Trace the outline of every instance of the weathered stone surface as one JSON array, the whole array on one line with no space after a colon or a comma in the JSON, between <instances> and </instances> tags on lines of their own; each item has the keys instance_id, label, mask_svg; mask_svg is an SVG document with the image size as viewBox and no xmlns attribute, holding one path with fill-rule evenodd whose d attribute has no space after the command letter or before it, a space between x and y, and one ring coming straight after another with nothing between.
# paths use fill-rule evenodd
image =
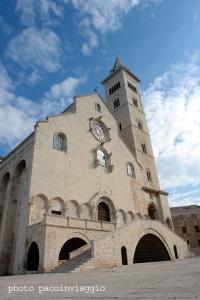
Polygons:
<instances>
[{"instance_id":1,"label":"weathered stone surface","mask_svg":"<svg viewBox=\"0 0 200 300\"><path fill-rule=\"evenodd\" d=\"M118 299L123 300L127 299L156 300L185 300L200 299L200 284L199 286L200 273L199 269L200 263L200 257L189 259L164 262L150 263L130 265L117 268L67 274L44 274L17 276L12 276L0 277L0 300L6 300L19 299L23 300L32 299L80 299ZM85 293L87 292L58 292L44 291L39 294L39 287L55 287L76 286L80 289L81 286L96 286L100 287L105 286L105 292ZM12 285L33 287L35 292L18 292L8 293L8 287L14 287Z\"/></svg>"},{"instance_id":2,"label":"weathered stone surface","mask_svg":"<svg viewBox=\"0 0 200 300\"><path fill-rule=\"evenodd\" d=\"M179 258L188 256L187 245L181 238L174 234L167 197L167 193L160 190L158 178L145 114L143 108L138 79L126 68L121 66L113 69L112 75L105 80L106 102L96 93L76 97L72 106L63 113L49 117L44 121L37 122L32 135L28 138L0 162L0 274L22 274L29 270L38 269L39 272L47 272L59 265L59 260L68 259L69 253L77 249L75 244L80 242L87 243L92 250L92 254L95 262L94 267L122 265L121 246L127 247L129 264L133 259L133 251L142 237L148 233L157 236L166 248L170 259L175 259L173 247L177 247ZM60 257L61 250L69 240L74 241L74 245L69 247L66 257ZM62 136L63 147L59 149L55 147L56 136ZM104 149L101 159L106 163L102 165L97 158L98 151ZM91 125L92 120L98 124L96 138ZM110 88L121 82L120 88L109 94ZM100 216L99 203L104 205L104 217ZM113 102L118 97L121 105L114 109ZM109 138L102 141L102 134ZM133 173L130 177L130 165ZM105 218L105 210L109 216ZM97 103L101 110L97 110ZM134 104L133 97L138 105Z\"/></svg>"}]
</instances>

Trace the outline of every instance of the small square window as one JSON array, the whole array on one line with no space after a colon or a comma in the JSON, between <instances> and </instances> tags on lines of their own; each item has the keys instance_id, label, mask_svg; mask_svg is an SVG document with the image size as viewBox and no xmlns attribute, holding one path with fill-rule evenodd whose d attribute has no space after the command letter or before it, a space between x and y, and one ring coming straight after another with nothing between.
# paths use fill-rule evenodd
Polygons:
<instances>
[{"instance_id":1,"label":"small square window","mask_svg":"<svg viewBox=\"0 0 200 300\"><path fill-rule=\"evenodd\" d=\"M61 211L52 210L51 213L55 215L61 215Z\"/></svg>"},{"instance_id":2,"label":"small square window","mask_svg":"<svg viewBox=\"0 0 200 300\"><path fill-rule=\"evenodd\" d=\"M182 229L182 233L184 234L188 233L187 232L186 226L183 226Z\"/></svg>"}]
</instances>

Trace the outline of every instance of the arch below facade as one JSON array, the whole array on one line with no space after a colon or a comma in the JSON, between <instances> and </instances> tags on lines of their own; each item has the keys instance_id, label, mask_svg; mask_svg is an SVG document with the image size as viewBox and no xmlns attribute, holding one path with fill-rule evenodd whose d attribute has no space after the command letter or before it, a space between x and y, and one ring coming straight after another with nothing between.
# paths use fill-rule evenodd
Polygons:
<instances>
[{"instance_id":1,"label":"arch below facade","mask_svg":"<svg viewBox=\"0 0 200 300\"><path fill-rule=\"evenodd\" d=\"M39 265L39 249L37 244L35 241L33 242L29 245L27 253L26 266L26 270L29 271L38 271Z\"/></svg>"},{"instance_id":2,"label":"arch below facade","mask_svg":"<svg viewBox=\"0 0 200 300\"><path fill-rule=\"evenodd\" d=\"M176 259L180 258L178 257L178 253L176 245L174 245L173 249L174 247L174 254Z\"/></svg>"},{"instance_id":3,"label":"arch below facade","mask_svg":"<svg viewBox=\"0 0 200 300\"><path fill-rule=\"evenodd\" d=\"M87 245L87 242L79 237L75 237L68 239L63 245L59 253L59 260L69 260L70 256L70 252L71 252L80 248L83 246Z\"/></svg>"},{"instance_id":4,"label":"arch below facade","mask_svg":"<svg viewBox=\"0 0 200 300\"><path fill-rule=\"evenodd\" d=\"M136 247L133 260L133 263L156 262L154 261L164 261L171 260L169 253L161 239L159 238L155 235L151 233L148 233L143 236L139 241Z\"/></svg>"},{"instance_id":5,"label":"arch below facade","mask_svg":"<svg viewBox=\"0 0 200 300\"><path fill-rule=\"evenodd\" d=\"M126 247L124 246L122 246L121 249L121 253L122 265L127 265L128 264L127 251Z\"/></svg>"},{"instance_id":6,"label":"arch below facade","mask_svg":"<svg viewBox=\"0 0 200 300\"><path fill-rule=\"evenodd\" d=\"M57 197L50 200L50 213L53 214L60 215L64 215L64 206L65 208L64 200L60 198Z\"/></svg>"},{"instance_id":7,"label":"arch below facade","mask_svg":"<svg viewBox=\"0 0 200 300\"><path fill-rule=\"evenodd\" d=\"M67 211L66 215L69 217L78 218L80 217L80 208L79 203L75 200L70 200L67 204Z\"/></svg>"},{"instance_id":8,"label":"arch below facade","mask_svg":"<svg viewBox=\"0 0 200 300\"><path fill-rule=\"evenodd\" d=\"M5 254L5 263L7 271L9 272L9 268L13 268L10 262L13 259L15 248L17 242L16 237L16 233L18 229L19 223L19 216L21 215L22 203L22 197L26 188L27 168L26 161L22 158L17 164L14 170L13 176L11 181L10 192L8 203L8 207L6 219L5 223L2 247L2 250Z\"/></svg>"},{"instance_id":9,"label":"arch below facade","mask_svg":"<svg viewBox=\"0 0 200 300\"><path fill-rule=\"evenodd\" d=\"M126 224L127 224L131 223L134 219L134 215L132 211L128 211L126 214Z\"/></svg>"},{"instance_id":10,"label":"arch below facade","mask_svg":"<svg viewBox=\"0 0 200 300\"><path fill-rule=\"evenodd\" d=\"M48 212L48 198L43 194L39 194L35 196L34 196L30 204L30 223L32 224L41 222L43 220L44 214Z\"/></svg>"},{"instance_id":11,"label":"arch below facade","mask_svg":"<svg viewBox=\"0 0 200 300\"><path fill-rule=\"evenodd\" d=\"M8 186L10 181L10 174L11 173L7 172L3 175L0 185L0 224L1 226L1 221L3 213L3 210L5 202L7 195Z\"/></svg>"},{"instance_id":12,"label":"arch below facade","mask_svg":"<svg viewBox=\"0 0 200 300\"><path fill-rule=\"evenodd\" d=\"M125 212L121 209L117 211L116 214L117 225L120 226L120 225L124 225L126 221L126 216Z\"/></svg>"},{"instance_id":13,"label":"arch below facade","mask_svg":"<svg viewBox=\"0 0 200 300\"><path fill-rule=\"evenodd\" d=\"M92 208L90 204L89 203L85 203L81 205L80 210L80 217L81 219L85 219L89 220L87 219L92 219L93 215Z\"/></svg>"}]
</instances>

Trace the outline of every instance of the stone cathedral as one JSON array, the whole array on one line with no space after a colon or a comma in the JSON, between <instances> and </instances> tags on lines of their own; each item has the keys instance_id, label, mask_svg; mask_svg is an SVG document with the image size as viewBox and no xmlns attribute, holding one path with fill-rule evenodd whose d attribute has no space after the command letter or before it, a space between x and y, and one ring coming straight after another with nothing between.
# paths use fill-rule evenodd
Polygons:
<instances>
[{"instance_id":1,"label":"stone cathedral","mask_svg":"<svg viewBox=\"0 0 200 300\"><path fill-rule=\"evenodd\" d=\"M32 133L0 162L0 274L23 274L27 272L62 272L81 271L104 267L111 267L129 264L155 261L180 259L188 256L188 250L186 242L174 233L173 225L167 198L167 193L160 189L153 152L140 92L140 80L126 67L117 58L113 67L109 74L102 82L105 88L105 102L97 92L75 97L73 103L60 114L50 116L45 120L37 122Z\"/></svg>"}]
</instances>

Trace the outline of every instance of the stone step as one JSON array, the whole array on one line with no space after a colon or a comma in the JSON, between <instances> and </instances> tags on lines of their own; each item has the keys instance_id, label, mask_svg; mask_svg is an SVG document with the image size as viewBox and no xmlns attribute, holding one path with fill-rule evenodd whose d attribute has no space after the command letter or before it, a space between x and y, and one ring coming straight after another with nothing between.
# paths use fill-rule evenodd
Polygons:
<instances>
[{"instance_id":1,"label":"stone step","mask_svg":"<svg viewBox=\"0 0 200 300\"><path fill-rule=\"evenodd\" d=\"M91 249L89 249L84 252L68 261L63 261L56 267L50 272L55 273L67 273L72 272L79 271L80 266L83 266L88 263L91 259Z\"/></svg>"}]
</instances>

